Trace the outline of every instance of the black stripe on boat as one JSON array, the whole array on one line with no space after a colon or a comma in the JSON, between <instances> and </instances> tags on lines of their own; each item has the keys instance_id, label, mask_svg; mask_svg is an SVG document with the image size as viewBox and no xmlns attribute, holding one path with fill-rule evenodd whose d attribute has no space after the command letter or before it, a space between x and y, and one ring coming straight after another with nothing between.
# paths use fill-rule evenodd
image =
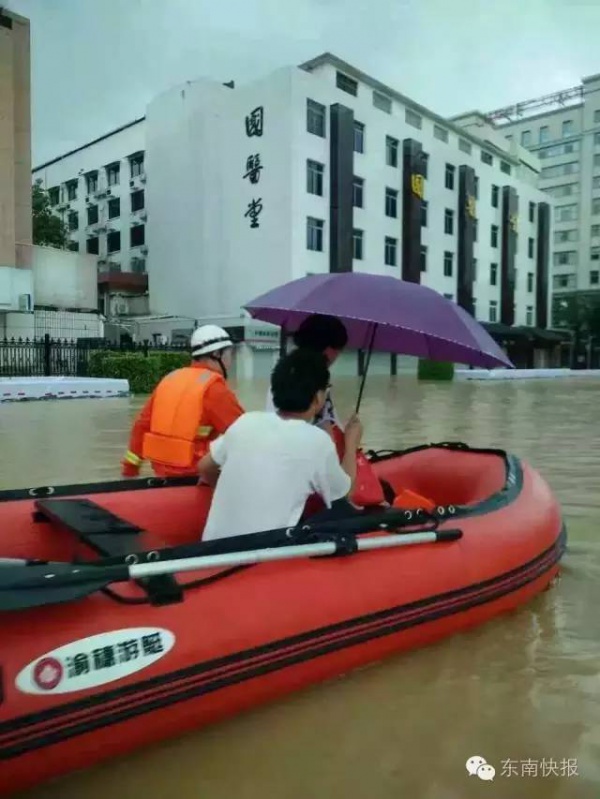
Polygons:
<instances>
[{"instance_id":1,"label":"black stripe on boat","mask_svg":"<svg viewBox=\"0 0 600 799\"><path fill-rule=\"evenodd\" d=\"M45 748L90 732L245 682L249 680L357 645L463 612L510 595L542 577L558 563L566 548L566 530L564 526L554 544L535 558L508 572L485 581L429 598L352 619L221 658L191 666L154 678L36 713L28 714L0 724L0 759L7 760L41 748Z\"/></svg>"}]
</instances>

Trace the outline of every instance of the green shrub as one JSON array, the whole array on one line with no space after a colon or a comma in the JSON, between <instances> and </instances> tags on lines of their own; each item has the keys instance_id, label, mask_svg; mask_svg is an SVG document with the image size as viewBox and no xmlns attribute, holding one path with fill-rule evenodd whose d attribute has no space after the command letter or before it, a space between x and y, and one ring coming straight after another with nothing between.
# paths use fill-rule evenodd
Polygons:
<instances>
[{"instance_id":1,"label":"green shrub","mask_svg":"<svg viewBox=\"0 0 600 799\"><path fill-rule=\"evenodd\" d=\"M190 357L188 353L168 352L156 352L145 355L141 353L101 351L90 353L88 369L89 376L96 377L128 379L131 392L135 394L148 394L152 392L160 380L167 374L173 370L190 364Z\"/></svg>"},{"instance_id":2,"label":"green shrub","mask_svg":"<svg viewBox=\"0 0 600 799\"><path fill-rule=\"evenodd\" d=\"M418 380L425 380L452 381L454 376L454 364L451 362L434 361L426 359L419 359L418 370Z\"/></svg>"}]
</instances>

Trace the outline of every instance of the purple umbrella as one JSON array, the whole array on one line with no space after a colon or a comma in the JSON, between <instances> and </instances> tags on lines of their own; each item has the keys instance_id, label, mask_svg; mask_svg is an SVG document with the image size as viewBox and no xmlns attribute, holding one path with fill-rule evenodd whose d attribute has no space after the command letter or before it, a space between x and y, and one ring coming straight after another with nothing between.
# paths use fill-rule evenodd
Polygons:
<instances>
[{"instance_id":1,"label":"purple umbrella","mask_svg":"<svg viewBox=\"0 0 600 799\"><path fill-rule=\"evenodd\" d=\"M284 284L258 297L244 306L252 317L280 326L287 332L295 331L304 318L314 313L338 317L345 325L349 336L348 347L368 350L365 376L372 350L410 355L441 361L447 361L485 368L500 366L514 368L510 360L482 326L462 308L430 288L393 277L353 272L310 275Z\"/></svg>"}]
</instances>

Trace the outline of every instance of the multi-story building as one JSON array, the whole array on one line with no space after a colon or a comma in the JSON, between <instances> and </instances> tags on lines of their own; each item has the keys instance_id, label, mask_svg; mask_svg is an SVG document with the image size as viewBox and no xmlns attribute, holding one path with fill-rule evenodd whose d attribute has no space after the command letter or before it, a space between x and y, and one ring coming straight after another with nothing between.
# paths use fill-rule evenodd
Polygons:
<instances>
[{"instance_id":1,"label":"multi-story building","mask_svg":"<svg viewBox=\"0 0 600 799\"><path fill-rule=\"evenodd\" d=\"M175 87L150 102L146 117L35 169L34 179L41 177L57 208L72 229L72 245L99 254L101 275L142 277L142 261L147 259L151 312L189 319L240 319L244 302L278 284L313 272L354 270L393 275L430 286L468 309L502 338L516 337L518 328L527 327L527 340L536 340L536 328L547 328L549 304L548 269L552 231L551 198L538 189L540 162L533 153L504 137L478 113L447 120L332 55L327 53L298 67L285 67L256 82L241 86L201 80ZM133 203L144 192L142 204Z\"/></svg>"},{"instance_id":2,"label":"multi-story building","mask_svg":"<svg viewBox=\"0 0 600 799\"><path fill-rule=\"evenodd\" d=\"M32 208L30 178L31 165L30 124L30 29L29 20L0 8L0 338L11 334L15 316L33 310L32 235Z\"/></svg>"},{"instance_id":3,"label":"multi-story building","mask_svg":"<svg viewBox=\"0 0 600 799\"><path fill-rule=\"evenodd\" d=\"M148 219L161 221L148 227L150 290L153 310L193 317L238 316L244 302L278 284L310 273L353 270L392 275L429 285L474 312L479 320L511 326L547 327L549 238L551 234L550 198L537 188L539 160L525 149L510 144L489 125L473 134L474 115L453 122L441 117L328 53L298 67L283 68L255 83L231 89L209 81L195 81L162 94L149 105L146 116L146 155L152 170L148 186Z\"/></svg>"},{"instance_id":4,"label":"multi-story building","mask_svg":"<svg viewBox=\"0 0 600 799\"><path fill-rule=\"evenodd\" d=\"M580 85L565 91L527 101L495 111L487 116L495 122L499 132L537 155L542 164L539 187L553 197L555 209L555 225L553 237L552 285L557 308L576 294L600 299L600 74L583 79Z\"/></svg>"},{"instance_id":5,"label":"multi-story building","mask_svg":"<svg viewBox=\"0 0 600 799\"><path fill-rule=\"evenodd\" d=\"M147 311L148 281L146 267L148 251L146 240L146 175L144 165L144 121L143 117L33 169L33 181L41 180L43 187L48 190L52 206L68 227L70 249L96 256L98 260L99 302L101 312L109 316Z\"/></svg>"}]
</instances>

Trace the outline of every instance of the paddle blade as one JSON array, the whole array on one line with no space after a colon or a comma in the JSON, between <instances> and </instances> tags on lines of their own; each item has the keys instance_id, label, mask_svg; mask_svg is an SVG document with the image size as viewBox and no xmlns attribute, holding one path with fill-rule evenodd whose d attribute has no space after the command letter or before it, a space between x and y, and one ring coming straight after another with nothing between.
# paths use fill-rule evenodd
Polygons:
<instances>
[{"instance_id":1,"label":"paddle blade","mask_svg":"<svg viewBox=\"0 0 600 799\"><path fill-rule=\"evenodd\" d=\"M13 611L71 602L85 597L107 586L114 578L111 570L97 568L93 566L77 566L67 563L57 563L29 566L3 566L0 570L0 611Z\"/></svg>"}]
</instances>

